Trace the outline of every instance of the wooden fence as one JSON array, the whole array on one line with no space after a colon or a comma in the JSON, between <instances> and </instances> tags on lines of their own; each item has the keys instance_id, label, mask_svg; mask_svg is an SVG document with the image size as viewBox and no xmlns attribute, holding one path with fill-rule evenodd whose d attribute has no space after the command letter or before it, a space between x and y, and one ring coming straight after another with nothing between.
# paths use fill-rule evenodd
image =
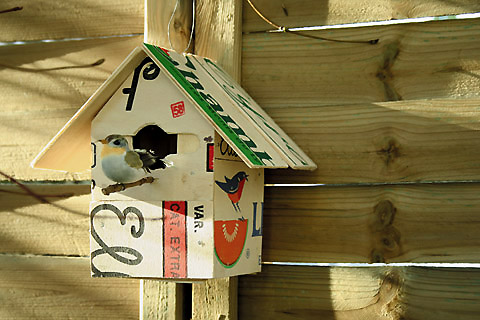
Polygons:
<instances>
[{"instance_id":1,"label":"wooden fence","mask_svg":"<svg viewBox=\"0 0 480 320\"><path fill-rule=\"evenodd\" d=\"M143 0L66 1L43 0L25 4L20 10L1 13L0 82L2 113L0 118L1 162L0 201L4 208L0 217L0 318L59 318L138 319L141 312L144 318L175 319L235 319L238 296L238 319L477 319L480 312L480 268L432 267L420 263L480 263L480 25L480 18L445 19L384 25L375 21L480 12L480 5L476 0L342 1L254 0L255 6L271 20L286 27L372 22L373 26L332 28L307 33L315 36L348 41L379 39L378 44L332 42L306 38L287 33L267 33L271 28L243 1L197 0L194 52L219 60L233 74L241 77L243 86L290 136L314 159L319 168L314 172L300 173L289 170L272 170L266 173L263 273L239 277L237 294L235 278L225 283L214 281L191 286L145 281L127 279L91 279L89 269L89 174L71 174L30 169L30 161L137 44L143 42L144 6ZM165 44L165 28L176 1L165 1L164 14L147 18L147 39ZM190 2L182 2L172 30L173 45L180 46L188 39ZM19 180L42 198L34 197L7 177ZM21 5L11 0L1 3L0 12ZM331 266L327 263L366 263L355 267ZM317 186L271 186L278 184L313 184ZM387 263L410 263L401 266Z\"/></svg>"}]
</instances>

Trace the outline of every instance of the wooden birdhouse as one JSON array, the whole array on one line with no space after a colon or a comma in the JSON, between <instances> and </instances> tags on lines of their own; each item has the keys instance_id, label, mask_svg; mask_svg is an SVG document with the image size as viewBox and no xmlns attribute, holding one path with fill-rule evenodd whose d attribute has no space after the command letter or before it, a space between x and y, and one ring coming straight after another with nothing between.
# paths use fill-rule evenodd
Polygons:
<instances>
[{"instance_id":1,"label":"wooden birdhouse","mask_svg":"<svg viewBox=\"0 0 480 320\"><path fill-rule=\"evenodd\" d=\"M232 276L260 271L261 261L264 169L287 168L312 170L317 167L308 157L274 122L239 85L211 60L193 55L183 55L146 44L135 49L34 160L34 167L76 172L92 168L92 197L90 209L91 253L92 276L105 277L115 276L178 279L201 279Z\"/></svg>"}]
</instances>

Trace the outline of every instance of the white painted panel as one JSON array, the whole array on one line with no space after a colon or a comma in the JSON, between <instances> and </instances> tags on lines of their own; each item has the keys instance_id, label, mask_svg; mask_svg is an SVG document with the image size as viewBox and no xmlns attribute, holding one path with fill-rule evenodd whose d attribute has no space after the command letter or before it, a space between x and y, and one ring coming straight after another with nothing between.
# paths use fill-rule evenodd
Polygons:
<instances>
[{"instance_id":1,"label":"white painted panel","mask_svg":"<svg viewBox=\"0 0 480 320\"><path fill-rule=\"evenodd\" d=\"M214 257L213 242L213 201L189 201L188 206L187 231L188 254L187 261L188 278L213 278L213 261Z\"/></svg>"},{"instance_id":2,"label":"white painted panel","mask_svg":"<svg viewBox=\"0 0 480 320\"><path fill-rule=\"evenodd\" d=\"M148 203L137 201L103 201L99 202L92 202L90 206L91 230L90 242L92 263L92 276L120 276L141 277L163 277L163 262L162 237L163 231L162 202Z\"/></svg>"}]
</instances>

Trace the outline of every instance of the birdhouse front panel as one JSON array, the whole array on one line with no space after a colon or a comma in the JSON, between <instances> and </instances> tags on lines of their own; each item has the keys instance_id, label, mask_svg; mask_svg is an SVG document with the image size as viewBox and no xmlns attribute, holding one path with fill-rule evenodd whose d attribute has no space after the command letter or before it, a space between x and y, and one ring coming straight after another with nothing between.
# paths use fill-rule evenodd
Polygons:
<instances>
[{"instance_id":1,"label":"birdhouse front panel","mask_svg":"<svg viewBox=\"0 0 480 320\"><path fill-rule=\"evenodd\" d=\"M213 201L162 201L158 202L124 201L92 201L90 206L91 234L91 271L93 277L128 277L151 278L184 279L205 279L215 277L214 271L213 208Z\"/></svg>"},{"instance_id":2,"label":"birdhouse front panel","mask_svg":"<svg viewBox=\"0 0 480 320\"><path fill-rule=\"evenodd\" d=\"M206 159L208 140L212 140L215 131L183 94L147 56L145 59L123 83L96 116L92 122L92 146L94 151L92 169L93 188L92 193L94 200L149 200L158 201L159 199L212 200L212 173L206 170ZM106 195L101 191L109 186L118 183L130 183L148 175L156 179L153 183ZM142 167L142 163L137 154L152 163L146 167Z\"/></svg>"},{"instance_id":3,"label":"birdhouse front panel","mask_svg":"<svg viewBox=\"0 0 480 320\"><path fill-rule=\"evenodd\" d=\"M215 130L195 108L192 103L163 73L150 58L146 57L121 85L92 121L92 145L93 149L91 223L91 255L93 276L123 276L185 279L214 277L213 210L213 171L208 154L212 152L209 145L214 141ZM118 186L131 184L150 176L154 181L124 189Z\"/></svg>"}]
</instances>

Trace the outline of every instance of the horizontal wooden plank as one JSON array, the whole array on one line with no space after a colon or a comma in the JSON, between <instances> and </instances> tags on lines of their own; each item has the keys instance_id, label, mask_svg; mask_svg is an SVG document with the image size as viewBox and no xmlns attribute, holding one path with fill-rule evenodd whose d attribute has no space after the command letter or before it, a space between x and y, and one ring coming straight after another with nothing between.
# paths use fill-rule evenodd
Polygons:
<instances>
[{"instance_id":1,"label":"horizontal wooden plank","mask_svg":"<svg viewBox=\"0 0 480 320\"><path fill-rule=\"evenodd\" d=\"M61 255L78 255L85 256L90 254L89 243L89 213L90 187L86 185L69 186L61 185L50 185L28 186L30 190L46 199L49 203L42 203L16 186L0 185L0 200L3 212L0 216L0 253L19 253Z\"/></svg>"},{"instance_id":2,"label":"horizontal wooden plank","mask_svg":"<svg viewBox=\"0 0 480 320\"><path fill-rule=\"evenodd\" d=\"M377 186L357 187L308 187L298 188L278 187L265 189L265 201L262 260L269 262L359 262L363 263L378 262L480 262L480 235L478 231L480 222L478 213L480 209L480 184L468 184L459 184Z\"/></svg>"},{"instance_id":3,"label":"horizontal wooden plank","mask_svg":"<svg viewBox=\"0 0 480 320\"><path fill-rule=\"evenodd\" d=\"M43 43L0 47L0 84L2 113L0 117L2 149L0 160L2 164L2 171L19 179L30 180L81 180L90 179L89 174L71 174L31 169L29 165L36 155L89 97L134 48L141 43L142 37L138 37Z\"/></svg>"},{"instance_id":4,"label":"horizontal wooden plank","mask_svg":"<svg viewBox=\"0 0 480 320\"><path fill-rule=\"evenodd\" d=\"M12 0L3 0L0 7L0 11L21 7L21 10L14 11L1 14L0 23L1 36L0 41L16 41L73 38L95 37L139 33L143 33L144 1L140 0L129 1L125 0L106 1L84 0L63 1L45 0L30 1L26 3Z\"/></svg>"},{"instance_id":5,"label":"horizontal wooden plank","mask_svg":"<svg viewBox=\"0 0 480 320\"><path fill-rule=\"evenodd\" d=\"M366 0L356 0L344 1L340 0L318 1L285 0L281 2L269 0L251 0L260 12L277 24L287 27L315 26L377 21L434 16L450 15L480 11L480 2L473 0L450 1L432 0L410 0L406 1L384 0L378 0L374 2ZM245 2L243 18L243 31L248 32L273 29L265 22Z\"/></svg>"},{"instance_id":6,"label":"horizontal wooden plank","mask_svg":"<svg viewBox=\"0 0 480 320\"><path fill-rule=\"evenodd\" d=\"M284 108L269 108L268 112L280 127L316 162L319 168L312 172L279 169L266 171L266 182L271 183L352 183L375 182L424 181L459 181L480 179L480 168L478 161L480 154L480 99L466 100L452 100L443 100L404 101L383 103L367 103L354 105Z\"/></svg>"},{"instance_id":7,"label":"horizontal wooden plank","mask_svg":"<svg viewBox=\"0 0 480 320\"><path fill-rule=\"evenodd\" d=\"M312 172L278 169L266 171L266 183L345 183L423 181L447 181L480 180L480 170L477 159L480 155L479 135L480 99L461 100L407 101L338 106L283 108L272 108L268 110L269 114L318 165L318 169ZM30 180L63 179L90 179L89 173L72 174L30 169L29 163L54 134L60 129L76 110L74 106L64 109L40 105L36 111L30 103L15 109L6 107L0 117L4 130L0 131L0 136L3 142L1 158L4 164L3 171L20 179Z\"/></svg>"},{"instance_id":8,"label":"horizontal wooden plank","mask_svg":"<svg viewBox=\"0 0 480 320\"><path fill-rule=\"evenodd\" d=\"M242 80L244 87L263 108L326 105L420 99L478 97L480 93L477 89L480 85L480 19L469 19L375 27L353 28L312 32L308 34L342 40L363 40L379 39L379 43L375 45L360 43L340 43L306 38L287 33L265 34L245 34L243 38L242 67Z\"/></svg>"},{"instance_id":9,"label":"horizontal wooden plank","mask_svg":"<svg viewBox=\"0 0 480 320\"><path fill-rule=\"evenodd\" d=\"M376 186L354 187L266 187L265 192L265 201L263 237L263 261L272 262L474 262L480 262L479 248L480 244L478 211L480 207L480 184L460 184ZM70 186L54 185L31 187L34 192L43 195L75 195L68 198L45 197L52 204L42 204L30 196L16 194L11 192L23 192L16 187L4 186L0 189L0 199L4 205L4 213L1 217L0 225L6 226L0 230L0 253L20 253L70 255L89 255L89 231L88 208L90 199L88 186Z\"/></svg>"},{"instance_id":10,"label":"horizontal wooden plank","mask_svg":"<svg viewBox=\"0 0 480 320\"><path fill-rule=\"evenodd\" d=\"M2 299L2 308L0 308L0 319L138 319L139 309L139 280L123 279L90 278L89 259L85 258L50 257L3 255L0 258L0 295Z\"/></svg>"},{"instance_id":11,"label":"horizontal wooden plank","mask_svg":"<svg viewBox=\"0 0 480 320\"><path fill-rule=\"evenodd\" d=\"M383 267L379 268L324 268L281 266L265 266L263 272L257 275L243 276L239 278L239 319L273 319L277 320L290 319L333 319L337 320L364 319L397 319L448 320L457 318L464 319L477 319L480 311L480 269L450 268L416 268L412 267L402 268Z\"/></svg>"}]
</instances>

